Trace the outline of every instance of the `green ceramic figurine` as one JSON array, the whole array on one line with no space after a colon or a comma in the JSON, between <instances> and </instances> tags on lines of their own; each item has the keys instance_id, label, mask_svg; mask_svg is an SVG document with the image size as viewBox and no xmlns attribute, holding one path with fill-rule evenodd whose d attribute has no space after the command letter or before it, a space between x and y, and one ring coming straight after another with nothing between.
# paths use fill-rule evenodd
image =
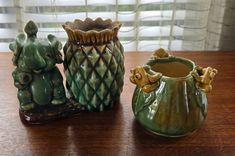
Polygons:
<instances>
[{"instance_id":1,"label":"green ceramic figurine","mask_svg":"<svg viewBox=\"0 0 235 156\"><path fill-rule=\"evenodd\" d=\"M190 60L183 58L171 56L163 49L160 49L155 51L155 52L149 60L144 66L139 66L132 70L131 71L130 81L137 85L133 95L132 104L133 111L137 121L148 130L156 134L171 137L177 137L186 135L194 131L199 128L205 119L207 114L207 99L206 94L212 90L211 82L217 73L217 70L210 67L204 68L197 66Z\"/></svg>"},{"instance_id":2,"label":"green ceramic figurine","mask_svg":"<svg viewBox=\"0 0 235 156\"><path fill-rule=\"evenodd\" d=\"M117 35L121 25L119 22L112 22L109 18L108 20L104 20L100 18L94 20L87 18L83 21L77 19L72 22L66 22L63 27L67 33L68 37L68 41L64 47L64 55L65 57L64 62L65 74L67 79L66 82L66 86L70 93L72 97L77 101L89 111L102 111L106 108L109 108L119 101L120 95L123 87L124 71L124 62L123 47L120 42Z\"/></svg>"},{"instance_id":3,"label":"green ceramic figurine","mask_svg":"<svg viewBox=\"0 0 235 156\"><path fill-rule=\"evenodd\" d=\"M48 41L41 40L37 39L37 35L38 29L34 22L30 21L26 24L25 29L27 36L23 33L18 35L14 43L10 44L9 48L14 52L12 61L16 68L12 73L14 81L14 85L18 88L18 97L20 104L20 112L21 116L30 122L40 122L40 120L46 120L52 118L59 114L63 112L63 108L67 100L65 94L65 90L63 84L63 79L59 70L56 66L57 63L62 63L62 57L60 53L62 46L56 37L52 35L48 35Z\"/></svg>"}]
</instances>

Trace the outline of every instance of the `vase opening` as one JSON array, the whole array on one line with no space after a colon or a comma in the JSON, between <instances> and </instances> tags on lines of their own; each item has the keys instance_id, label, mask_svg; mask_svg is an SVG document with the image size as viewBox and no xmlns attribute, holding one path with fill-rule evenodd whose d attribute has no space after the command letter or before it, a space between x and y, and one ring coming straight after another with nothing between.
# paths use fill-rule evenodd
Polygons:
<instances>
[{"instance_id":1,"label":"vase opening","mask_svg":"<svg viewBox=\"0 0 235 156\"><path fill-rule=\"evenodd\" d=\"M105 20L98 18L94 20L90 19L91 18L86 18L84 21L77 19L72 22L66 22L66 23L62 25L66 32L67 32L69 41L71 41L75 43L89 45L94 45L106 43L110 43L112 41L116 41L118 32L122 24L117 21L113 21L109 19Z\"/></svg>"},{"instance_id":2,"label":"vase opening","mask_svg":"<svg viewBox=\"0 0 235 156\"><path fill-rule=\"evenodd\" d=\"M172 78L187 77L190 73L193 70L194 66L191 62L192 61L189 61L181 59L177 59L173 61L171 60L162 62L158 62L151 67L153 71L159 72L163 74L163 76L171 77Z\"/></svg>"},{"instance_id":3,"label":"vase opening","mask_svg":"<svg viewBox=\"0 0 235 156\"><path fill-rule=\"evenodd\" d=\"M112 27L111 25L97 24L91 24L89 25L81 25L76 27L75 29L79 29L86 32L92 30L98 31L99 32L106 29L110 29L111 31Z\"/></svg>"}]
</instances>

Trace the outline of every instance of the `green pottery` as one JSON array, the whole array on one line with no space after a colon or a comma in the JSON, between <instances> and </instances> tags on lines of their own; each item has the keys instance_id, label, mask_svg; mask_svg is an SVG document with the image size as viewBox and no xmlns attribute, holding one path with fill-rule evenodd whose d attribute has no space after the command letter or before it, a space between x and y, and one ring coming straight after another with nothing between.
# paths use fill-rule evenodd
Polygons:
<instances>
[{"instance_id":1,"label":"green pottery","mask_svg":"<svg viewBox=\"0 0 235 156\"><path fill-rule=\"evenodd\" d=\"M12 61L16 68L12 74L14 79L14 83L18 90L18 97L20 104L20 111L27 111L38 108L43 106L52 105L60 105L66 102L65 90L63 84L63 79L56 65L58 63L62 63L62 55L60 54L61 44L56 37L52 35L48 35L48 41L42 40L37 39L37 33L38 29L33 21L29 21L25 27L25 31L27 36L23 33L18 35L14 43L10 44L10 48L14 53Z\"/></svg>"},{"instance_id":2,"label":"green pottery","mask_svg":"<svg viewBox=\"0 0 235 156\"><path fill-rule=\"evenodd\" d=\"M13 63L16 67L12 74L14 80L14 84L18 90L18 94L17 94L20 105L19 113L21 119L23 123L32 124L38 124L43 123L57 119L67 117L81 110L79 104L74 102L70 101L66 98L65 89L63 85L63 78L59 70L56 65L63 62L61 53L62 45L60 41L54 36L49 34L46 40L37 38L38 29L36 25L33 21L29 21L26 25L24 30L26 34L22 33L17 36L15 42L10 44L9 48L13 51L13 57L12 59Z\"/></svg>"},{"instance_id":3,"label":"green pottery","mask_svg":"<svg viewBox=\"0 0 235 156\"><path fill-rule=\"evenodd\" d=\"M64 66L66 78L66 86L70 94L72 99L74 99L82 105L86 110L91 111L101 111L114 105L114 103L118 102L123 86L124 66L123 46L121 44L117 36L118 31L122 25L118 22L113 22L110 20L102 20L100 17L95 20L88 18L83 21L77 19L73 22L66 22L63 27L67 33L68 37L68 41L64 47Z\"/></svg>"},{"instance_id":4,"label":"green pottery","mask_svg":"<svg viewBox=\"0 0 235 156\"><path fill-rule=\"evenodd\" d=\"M207 98L206 93L211 91L212 88L211 83L214 77L217 73L217 70L210 67L204 68L195 65L195 63L190 60L183 58L171 56L162 49L158 49L152 56L144 66L139 66L132 70L131 71L130 81L137 85L133 95L132 104L133 111L136 119L143 127L152 132L163 136L174 137L180 137L191 133L200 127L205 119L207 114Z\"/></svg>"}]
</instances>

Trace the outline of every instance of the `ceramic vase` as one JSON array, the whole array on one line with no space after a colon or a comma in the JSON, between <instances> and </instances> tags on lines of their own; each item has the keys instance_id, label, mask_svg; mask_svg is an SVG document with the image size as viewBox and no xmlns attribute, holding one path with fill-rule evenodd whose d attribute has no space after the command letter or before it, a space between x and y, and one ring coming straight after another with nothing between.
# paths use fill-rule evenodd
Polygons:
<instances>
[{"instance_id":1,"label":"ceramic vase","mask_svg":"<svg viewBox=\"0 0 235 156\"><path fill-rule=\"evenodd\" d=\"M204 68L196 65L193 61L183 58L171 56L165 51L162 49L158 49L152 56L144 66L139 66L131 71L130 81L137 85L133 95L132 104L133 111L136 119L144 128L156 134L171 137L180 137L191 133L199 128L204 121L207 115L207 98L206 94L211 91L212 88L211 83L214 77L217 73L217 70L210 67Z\"/></svg>"},{"instance_id":2,"label":"ceramic vase","mask_svg":"<svg viewBox=\"0 0 235 156\"><path fill-rule=\"evenodd\" d=\"M123 87L124 65L123 47L120 42L117 36L119 30L122 25L118 22L114 22L110 20L104 20L100 18L93 20L87 17L84 21L77 19L72 22L66 22L63 27L67 34L68 38L66 45L64 47L64 67L66 78L66 86L72 98L81 104L86 110L91 111L101 111L114 105L114 103L118 102Z\"/></svg>"}]
</instances>

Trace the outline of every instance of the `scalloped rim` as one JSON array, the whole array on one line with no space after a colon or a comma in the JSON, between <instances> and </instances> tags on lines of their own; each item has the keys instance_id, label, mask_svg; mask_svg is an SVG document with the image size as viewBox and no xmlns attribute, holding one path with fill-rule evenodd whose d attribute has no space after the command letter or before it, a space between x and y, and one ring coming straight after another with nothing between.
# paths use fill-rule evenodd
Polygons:
<instances>
[{"instance_id":1,"label":"scalloped rim","mask_svg":"<svg viewBox=\"0 0 235 156\"><path fill-rule=\"evenodd\" d=\"M72 22L67 22L64 24L62 26L66 32L70 41L78 42L83 44L98 43L104 43L109 41L112 40L117 37L118 32L121 26L121 23L117 21L113 22L111 19L103 20L102 18L98 18L94 20L91 19L91 18L87 18L83 21L79 19L76 19ZM84 28L86 29L89 26L93 28L96 28L97 25L105 28L99 31L92 29L86 31Z\"/></svg>"}]
</instances>

